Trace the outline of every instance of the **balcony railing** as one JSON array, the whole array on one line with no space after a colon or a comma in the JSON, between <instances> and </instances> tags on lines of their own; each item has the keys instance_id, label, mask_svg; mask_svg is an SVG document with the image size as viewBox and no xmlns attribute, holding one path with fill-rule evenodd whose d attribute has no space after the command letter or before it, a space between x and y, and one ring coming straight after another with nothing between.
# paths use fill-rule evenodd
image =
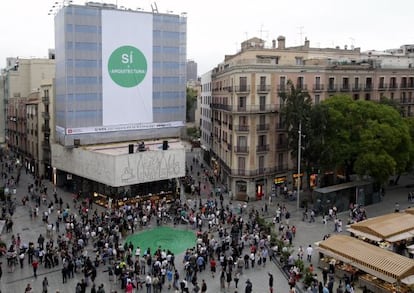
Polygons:
<instances>
[{"instance_id":1,"label":"balcony railing","mask_svg":"<svg viewBox=\"0 0 414 293\"><path fill-rule=\"evenodd\" d=\"M286 92L288 87L286 86L288 85L278 85L277 90L279 93L284 92Z\"/></svg>"},{"instance_id":2,"label":"balcony railing","mask_svg":"<svg viewBox=\"0 0 414 293\"><path fill-rule=\"evenodd\" d=\"M359 85L355 85L352 87L352 91L355 92L361 91L361 86Z\"/></svg>"},{"instance_id":3,"label":"balcony railing","mask_svg":"<svg viewBox=\"0 0 414 293\"><path fill-rule=\"evenodd\" d=\"M288 165L278 165L278 166L270 168L260 168L251 170L241 169L231 169L231 175L236 176L244 176L248 177L259 176L267 175L284 172L288 171Z\"/></svg>"},{"instance_id":4,"label":"balcony railing","mask_svg":"<svg viewBox=\"0 0 414 293\"><path fill-rule=\"evenodd\" d=\"M285 123L277 123L276 126L276 130L281 131L281 130L285 131L287 130L286 125Z\"/></svg>"},{"instance_id":5,"label":"balcony railing","mask_svg":"<svg viewBox=\"0 0 414 293\"><path fill-rule=\"evenodd\" d=\"M284 150L288 148L288 143L286 142L280 142L282 143L277 143L277 150Z\"/></svg>"},{"instance_id":6,"label":"balcony railing","mask_svg":"<svg viewBox=\"0 0 414 293\"><path fill-rule=\"evenodd\" d=\"M249 130L249 125L235 125L235 131L244 132L248 132Z\"/></svg>"},{"instance_id":7,"label":"balcony railing","mask_svg":"<svg viewBox=\"0 0 414 293\"><path fill-rule=\"evenodd\" d=\"M42 143L42 148L45 149L49 150L50 148L50 143L46 141L42 141L41 145Z\"/></svg>"},{"instance_id":8,"label":"balcony railing","mask_svg":"<svg viewBox=\"0 0 414 293\"><path fill-rule=\"evenodd\" d=\"M337 85L333 84L329 84L327 90L329 92L336 92L337 90Z\"/></svg>"},{"instance_id":9,"label":"balcony railing","mask_svg":"<svg viewBox=\"0 0 414 293\"><path fill-rule=\"evenodd\" d=\"M343 92L349 92L350 90L350 86L348 85L342 85L340 91Z\"/></svg>"},{"instance_id":10,"label":"balcony railing","mask_svg":"<svg viewBox=\"0 0 414 293\"><path fill-rule=\"evenodd\" d=\"M41 128L42 132L46 133L50 133L50 127L45 125L41 125L43 126Z\"/></svg>"},{"instance_id":11,"label":"balcony railing","mask_svg":"<svg viewBox=\"0 0 414 293\"><path fill-rule=\"evenodd\" d=\"M215 103L210 105L212 109L221 110L232 112L243 112L243 113L247 112L251 113L270 112L275 112L279 110L279 105L273 104L269 104L249 105L242 105L244 106L236 105L231 105L217 104Z\"/></svg>"},{"instance_id":12,"label":"balcony railing","mask_svg":"<svg viewBox=\"0 0 414 293\"><path fill-rule=\"evenodd\" d=\"M270 85L260 84L261 85L257 85L257 92L262 93L268 92L271 91L271 87Z\"/></svg>"},{"instance_id":13,"label":"balcony railing","mask_svg":"<svg viewBox=\"0 0 414 293\"><path fill-rule=\"evenodd\" d=\"M380 91L384 91L387 90L387 84L383 83L382 84L380 83L378 87L379 92Z\"/></svg>"},{"instance_id":14,"label":"balcony railing","mask_svg":"<svg viewBox=\"0 0 414 293\"><path fill-rule=\"evenodd\" d=\"M50 119L50 115L49 112L42 112L42 117L45 119Z\"/></svg>"},{"instance_id":15,"label":"balcony railing","mask_svg":"<svg viewBox=\"0 0 414 293\"><path fill-rule=\"evenodd\" d=\"M241 86L237 86L229 87L226 89L230 92L243 93L249 93L250 91L250 86L248 85L243 85Z\"/></svg>"},{"instance_id":16,"label":"balcony railing","mask_svg":"<svg viewBox=\"0 0 414 293\"><path fill-rule=\"evenodd\" d=\"M269 129L269 124L259 124L256 126L256 130L259 131L268 131Z\"/></svg>"},{"instance_id":17,"label":"balcony railing","mask_svg":"<svg viewBox=\"0 0 414 293\"><path fill-rule=\"evenodd\" d=\"M49 97L48 96L44 96L43 98L42 96L42 102L45 104L49 104Z\"/></svg>"},{"instance_id":18,"label":"balcony railing","mask_svg":"<svg viewBox=\"0 0 414 293\"><path fill-rule=\"evenodd\" d=\"M373 88L372 84L366 84L364 87L364 91L372 91L373 89Z\"/></svg>"},{"instance_id":19,"label":"balcony railing","mask_svg":"<svg viewBox=\"0 0 414 293\"><path fill-rule=\"evenodd\" d=\"M324 89L324 85L322 84L314 84L313 87L313 91L316 92L323 91Z\"/></svg>"},{"instance_id":20,"label":"balcony railing","mask_svg":"<svg viewBox=\"0 0 414 293\"><path fill-rule=\"evenodd\" d=\"M296 84L296 90L308 91L307 90L307 85L305 84Z\"/></svg>"},{"instance_id":21,"label":"balcony railing","mask_svg":"<svg viewBox=\"0 0 414 293\"><path fill-rule=\"evenodd\" d=\"M248 153L249 151L249 147L247 146L234 146L234 152L239 153Z\"/></svg>"},{"instance_id":22,"label":"balcony railing","mask_svg":"<svg viewBox=\"0 0 414 293\"><path fill-rule=\"evenodd\" d=\"M389 89L392 90L396 90L398 88L397 84L390 84Z\"/></svg>"},{"instance_id":23,"label":"balcony railing","mask_svg":"<svg viewBox=\"0 0 414 293\"><path fill-rule=\"evenodd\" d=\"M256 151L259 152L265 152L269 151L269 146L268 144L266 145L260 145L256 146Z\"/></svg>"}]
</instances>

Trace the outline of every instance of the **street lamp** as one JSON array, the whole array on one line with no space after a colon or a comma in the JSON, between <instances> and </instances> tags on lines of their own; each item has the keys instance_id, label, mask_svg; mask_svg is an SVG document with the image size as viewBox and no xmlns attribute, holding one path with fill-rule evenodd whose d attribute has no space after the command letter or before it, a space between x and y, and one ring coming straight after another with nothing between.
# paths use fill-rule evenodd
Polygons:
<instances>
[{"instance_id":1,"label":"street lamp","mask_svg":"<svg viewBox=\"0 0 414 293\"><path fill-rule=\"evenodd\" d=\"M300 205L300 186L301 180L300 176L301 170L301 140L302 136L301 131L301 120L299 121L298 140L298 166L297 186L297 208L299 211Z\"/></svg>"}]
</instances>

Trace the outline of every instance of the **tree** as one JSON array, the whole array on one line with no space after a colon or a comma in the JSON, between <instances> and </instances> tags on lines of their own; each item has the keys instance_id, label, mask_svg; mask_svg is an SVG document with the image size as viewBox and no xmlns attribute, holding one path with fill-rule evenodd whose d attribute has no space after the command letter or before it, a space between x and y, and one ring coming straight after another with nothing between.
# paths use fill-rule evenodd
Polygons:
<instances>
[{"instance_id":1,"label":"tree","mask_svg":"<svg viewBox=\"0 0 414 293\"><path fill-rule=\"evenodd\" d=\"M370 175L380 186L392 175L406 169L410 161L410 156L412 147L410 134L408 125L396 109L388 105L362 100L355 101L349 96L336 96L322 102L323 107L327 107L328 114L327 129L325 133L324 148L328 149L329 153L324 159L324 163L344 170L348 181L350 173L355 173L361 176Z\"/></svg>"},{"instance_id":2,"label":"tree","mask_svg":"<svg viewBox=\"0 0 414 293\"><path fill-rule=\"evenodd\" d=\"M291 80L288 80L287 85L287 90L280 93L279 95L282 100L282 107L281 111L282 119L288 130L288 138L289 146L293 154L297 156L298 136L299 125L301 123L302 133L306 134L310 127L309 126L312 103L311 97L307 91L304 91L300 88L295 86Z\"/></svg>"},{"instance_id":3,"label":"tree","mask_svg":"<svg viewBox=\"0 0 414 293\"><path fill-rule=\"evenodd\" d=\"M191 118L190 111L194 111L194 104L196 103L197 99L197 92L195 89L187 87L186 90L186 118L187 122L190 121L190 116Z\"/></svg>"}]
</instances>

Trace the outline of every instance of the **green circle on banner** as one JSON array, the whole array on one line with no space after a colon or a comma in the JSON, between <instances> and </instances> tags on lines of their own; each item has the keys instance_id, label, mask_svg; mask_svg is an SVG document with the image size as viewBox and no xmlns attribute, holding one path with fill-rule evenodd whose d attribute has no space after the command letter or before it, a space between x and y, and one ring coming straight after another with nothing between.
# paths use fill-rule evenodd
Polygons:
<instances>
[{"instance_id":1,"label":"green circle on banner","mask_svg":"<svg viewBox=\"0 0 414 293\"><path fill-rule=\"evenodd\" d=\"M115 83L122 87L130 88L136 86L142 82L146 75L147 71L147 62L145 57L143 53L138 49L132 46L122 46L113 51L108 61L108 71L111 78Z\"/></svg>"}]
</instances>

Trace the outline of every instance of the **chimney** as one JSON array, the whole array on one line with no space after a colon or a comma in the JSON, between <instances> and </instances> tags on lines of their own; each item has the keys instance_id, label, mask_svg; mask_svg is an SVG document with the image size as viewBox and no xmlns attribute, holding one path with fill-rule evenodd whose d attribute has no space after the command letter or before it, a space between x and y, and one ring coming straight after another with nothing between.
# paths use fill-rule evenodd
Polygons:
<instances>
[{"instance_id":1,"label":"chimney","mask_svg":"<svg viewBox=\"0 0 414 293\"><path fill-rule=\"evenodd\" d=\"M272 48L275 49L276 47L276 41L274 38L272 41Z\"/></svg>"},{"instance_id":2,"label":"chimney","mask_svg":"<svg viewBox=\"0 0 414 293\"><path fill-rule=\"evenodd\" d=\"M285 49L285 38L284 36L280 36L277 38L278 44L278 49Z\"/></svg>"},{"instance_id":3,"label":"chimney","mask_svg":"<svg viewBox=\"0 0 414 293\"><path fill-rule=\"evenodd\" d=\"M306 37L305 39L304 48L309 49L310 47L310 42Z\"/></svg>"}]
</instances>

